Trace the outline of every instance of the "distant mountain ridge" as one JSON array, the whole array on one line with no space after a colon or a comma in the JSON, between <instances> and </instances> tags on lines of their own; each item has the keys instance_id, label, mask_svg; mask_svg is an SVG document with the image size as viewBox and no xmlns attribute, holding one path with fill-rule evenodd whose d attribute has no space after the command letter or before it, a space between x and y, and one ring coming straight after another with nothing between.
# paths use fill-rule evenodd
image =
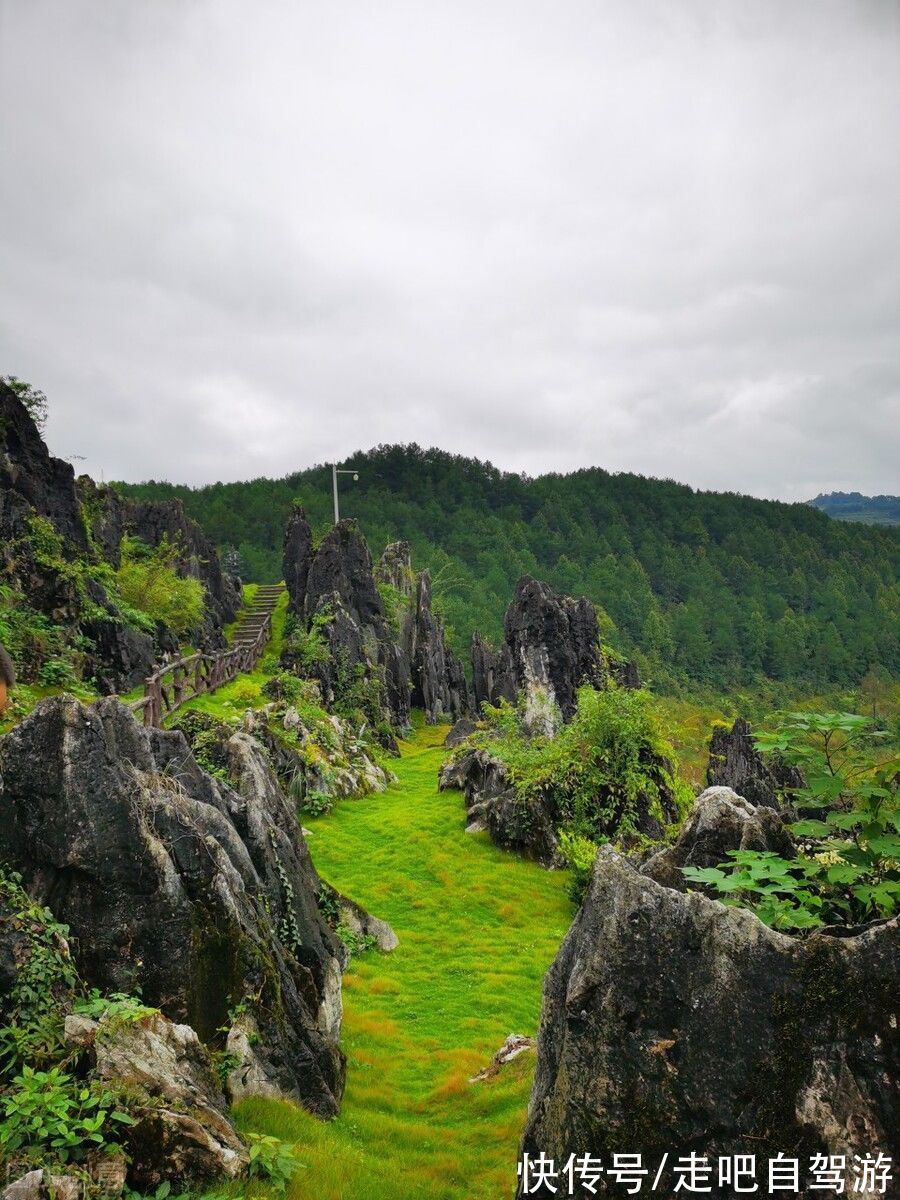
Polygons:
<instances>
[{"instance_id":1,"label":"distant mountain ridge","mask_svg":"<svg viewBox=\"0 0 900 1200\"><path fill-rule=\"evenodd\" d=\"M836 519L851 522L886 525L900 525L900 497L890 495L866 496L858 492L834 492L819 495L807 503Z\"/></svg>"},{"instance_id":2,"label":"distant mountain ridge","mask_svg":"<svg viewBox=\"0 0 900 1200\"><path fill-rule=\"evenodd\" d=\"M388 542L409 541L414 561L431 571L436 609L448 623L450 643L460 659L468 661L473 630L497 646L504 640L503 615L523 574L544 581L563 595L586 597L599 607L603 641L640 667L642 677L676 686L701 684L729 690L769 678L799 689L854 685L875 664L900 679L900 532L895 526L847 525L804 503L788 504L725 493L699 492L676 482L590 469L533 478L500 470L488 463L414 445L388 445L352 455L341 465L358 473L358 480L341 479L341 512L358 520L375 557ZM246 578L269 582L281 579L284 530L293 500L300 499L318 538L332 527L331 467L320 465L277 480L263 479L193 488L158 482L122 486L125 493L143 500L177 498Z\"/></svg>"}]
</instances>

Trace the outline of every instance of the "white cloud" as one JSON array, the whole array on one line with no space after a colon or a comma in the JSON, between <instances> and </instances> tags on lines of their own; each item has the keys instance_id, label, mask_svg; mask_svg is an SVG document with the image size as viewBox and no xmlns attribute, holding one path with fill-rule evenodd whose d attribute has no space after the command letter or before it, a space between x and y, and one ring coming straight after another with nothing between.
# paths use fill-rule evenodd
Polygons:
<instances>
[{"instance_id":1,"label":"white cloud","mask_svg":"<svg viewBox=\"0 0 900 1200\"><path fill-rule=\"evenodd\" d=\"M31 379L51 396L50 442L57 453L84 453L95 474L202 481L283 472L386 440L431 443L533 472L594 464L798 500L830 486L897 492L900 319L900 149L894 125L900 101L900 8L877 0L684 0L589 0L318 5L294 0L200 0L112 6L97 0L0 0L0 147L5 185L0 203L0 370Z\"/></svg>"}]
</instances>

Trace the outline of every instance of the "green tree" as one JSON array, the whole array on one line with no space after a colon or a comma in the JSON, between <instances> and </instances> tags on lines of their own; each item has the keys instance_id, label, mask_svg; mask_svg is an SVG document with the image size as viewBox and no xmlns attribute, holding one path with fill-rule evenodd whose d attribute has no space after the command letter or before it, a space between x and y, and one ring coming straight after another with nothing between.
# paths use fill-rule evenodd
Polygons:
<instances>
[{"instance_id":1,"label":"green tree","mask_svg":"<svg viewBox=\"0 0 900 1200\"><path fill-rule=\"evenodd\" d=\"M836 522L810 506L757 500L732 494L699 493L676 483L592 469L534 479L496 469L491 464L414 446L380 446L343 464L359 471L360 479L344 496L345 513L358 518L376 558L387 541L407 539L417 567L436 569L449 561L460 584L445 599L456 651L466 657L473 628L496 644L502 639L504 611L519 575L531 574L602 606L617 627L617 648L630 657L647 648L647 634L658 649L651 657L656 686L711 685L721 690L754 689L768 676L787 689L845 686L858 683L873 661L900 678L900 530ZM125 488L140 498L178 498L219 544L238 545L250 579L273 582L280 580L283 531L293 498L300 497L317 532L330 524L330 471L317 466L282 478L190 488L160 482ZM674 651L668 654L665 635L651 612L666 624Z\"/></svg>"},{"instance_id":2,"label":"green tree","mask_svg":"<svg viewBox=\"0 0 900 1200\"><path fill-rule=\"evenodd\" d=\"M4 384L10 388L24 405L34 421L39 431L44 434L48 411L48 402L45 393L13 375L0 376L0 383Z\"/></svg>"}]
</instances>

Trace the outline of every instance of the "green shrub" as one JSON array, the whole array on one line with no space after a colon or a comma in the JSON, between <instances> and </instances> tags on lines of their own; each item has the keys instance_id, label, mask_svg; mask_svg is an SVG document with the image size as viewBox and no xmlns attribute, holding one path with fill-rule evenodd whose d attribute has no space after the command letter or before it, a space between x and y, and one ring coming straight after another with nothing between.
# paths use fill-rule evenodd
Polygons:
<instances>
[{"instance_id":1,"label":"green shrub","mask_svg":"<svg viewBox=\"0 0 900 1200\"><path fill-rule=\"evenodd\" d=\"M598 844L590 839L568 830L562 830L559 835L558 850L571 872L570 879L567 888L567 893L575 905L580 905L585 895L590 882L591 875L598 848Z\"/></svg>"},{"instance_id":2,"label":"green shrub","mask_svg":"<svg viewBox=\"0 0 900 1200\"><path fill-rule=\"evenodd\" d=\"M319 791L309 791L303 798L300 804L300 811L312 817L318 817L326 815L334 808L334 797Z\"/></svg>"},{"instance_id":3,"label":"green shrub","mask_svg":"<svg viewBox=\"0 0 900 1200\"><path fill-rule=\"evenodd\" d=\"M15 981L3 1000L8 1024L0 1028L0 1073L6 1073L29 1061L42 1063L50 1060L62 1047L62 1007L67 997L73 995L78 985L77 973L67 947L68 927L56 920L50 911L32 900L25 891L19 874L0 868L0 904L11 916L14 927L23 933L26 950L16 955Z\"/></svg>"},{"instance_id":4,"label":"green shrub","mask_svg":"<svg viewBox=\"0 0 900 1200\"><path fill-rule=\"evenodd\" d=\"M154 1191L146 1194L126 1187L122 1194L123 1200L191 1200L191 1193L185 1192L173 1193L171 1182L167 1180L160 1183ZM204 1200L219 1200L224 1197L225 1193L204 1192Z\"/></svg>"},{"instance_id":5,"label":"green shrub","mask_svg":"<svg viewBox=\"0 0 900 1200\"><path fill-rule=\"evenodd\" d=\"M12 1081L11 1089L0 1098L3 1120L0 1124L0 1146L5 1154L17 1153L35 1161L43 1161L48 1158L61 1162L79 1162L84 1160L89 1151L116 1146L116 1135L107 1122L129 1125L136 1123L128 1113L117 1108L115 1098L108 1090L82 1083L55 1067L48 1071L40 1071L27 1066Z\"/></svg>"},{"instance_id":6,"label":"green shrub","mask_svg":"<svg viewBox=\"0 0 900 1200\"><path fill-rule=\"evenodd\" d=\"M199 580L178 575L179 549L165 537L155 549L134 538L126 537L122 542L120 566L116 574L118 595L125 605L155 622L163 623L181 637L197 628L202 621L205 607L205 589Z\"/></svg>"},{"instance_id":7,"label":"green shrub","mask_svg":"<svg viewBox=\"0 0 900 1200\"><path fill-rule=\"evenodd\" d=\"M404 618L409 613L411 605L410 599L399 590L386 582L378 580L376 585L383 604L388 622L395 636L400 635Z\"/></svg>"},{"instance_id":8,"label":"green shrub","mask_svg":"<svg viewBox=\"0 0 900 1200\"><path fill-rule=\"evenodd\" d=\"M10 916L13 925L23 936L22 949L16 951L15 980L3 999L8 1024L0 1028L0 1077L28 1066L51 1064L72 1053L63 1042L63 1022L66 1011L76 1012L98 1020L104 1016L117 1022L140 1019L159 1011L143 1004L139 998L120 993L105 996L95 988L85 993L67 946L68 927L56 920L51 912L31 899L25 891L19 874L0 868L0 905Z\"/></svg>"},{"instance_id":9,"label":"green shrub","mask_svg":"<svg viewBox=\"0 0 900 1200\"><path fill-rule=\"evenodd\" d=\"M38 683L44 687L65 687L77 683L77 677L72 662L63 657L51 657L41 667L38 673Z\"/></svg>"},{"instance_id":10,"label":"green shrub","mask_svg":"<svg viewBox=\"0 0 900 1200\"><path fill-rule=\"evenodd\" d=\"M259 701L262 695L262 687L251 680L244 679L239 681L234 684L231 693L233 701L237 703L251 705Z\"/></svg>"},{"instance_id":11,"label":"green shrub","mask_svg":"<svg viewBox=\"0 0 900 1200\"><path fill-rule=\"evenodd\" d=\"M289 1144L273 1136L250 1132L246 1136L249 1152L251 1177L265 1178L271 1187L279 1194L283 1194L297 1170L305 1165L299 1162L294 1148Z\"/></svg>"},{"instance_id":12,"label":"green shrub","mask_svg":"<svg viewBox=\"0 0 900 1200\"><path fill-rule=\"evenodd\" d=\"M316 666L323 664L329 660L329 651L323 631L332 622L331 610L326 605L322 610L314 615L308 627L294 614L288 614L285 623L284 635L286 648L304 671L313 672Z\"/></svg>"},{"instance_id":13,"label":"green shrub","mask_svg":"<svg viewBox=\"0 0 900 1200\"><path fill-rule=\"evenodd\" d=\"M850 713L790 713L771 732L755 739L760 750L779 754L785 762L802 768L808 786L792 790L792 800L803 810L820 814L794 823L791 828L800 840L798 857L789 860L771 852L731 851L732 863L710 868L682 868L687 880L713 887L724 902L749 908L765 923L780 929L802 930L832 924L855 924L875 918L892 916L900 906L900 811L898 804L899 759L887 733L877 730L870 719Z\"/></svg>"},{"instance_id":14,"label":"green shrub","mask_svg":"<svg viewBox=\"0 0 900 1200\"><path fill-rule=\"evenodd\" d=\"M336 934L348 950L351 957L356 957L378 948L378 943L374 936L356 931L341 921L335 929Z\"/></svg>"},{"instance_id":15,"label":"green shrub","mask_svg":"<svg viewBox=\"0 0 900 1200\"><path fill-rule=\"evenodd\" d=\"M76 1001L73 1006L73 1011L97 1021L104 1019L109 1020L117 1024L126 1024L139 1021L146 1017L155 1015L159 1012L157 1008L145 1005L138 997L122 993L103 994L95 987L84 997Z\"/></svg>"},{"instance_id":16,"label":"green shrub","mask_svg":"<svg viewBox=\"0 0 900 1200\"><path fill-rule=\"evenodd\" d=\"M273 700L283 700L289 702L300 700L306 693L309 681L303 680L289 672L279 670L272 674L266 681L262 688L262 694Z\"/></svg>"},{"instance_id":17,"label":"green shrub","mask_svg":"<svg viewBox=\"0 0 900 1200\"><path fill-rule=\"evenodd\" d=\"M646 808L664 824L666 819L659 802L664 789L686 805L688 792L676 782L673 765L674 751L662 736L650 696L644 691L617 689L602 691L583 686L578 693L576 712L570 722L562 726L553 738L524 734L521 711L505 702L496 709L484 706L488 730L475 736L475 742L486 747L503 762L518 795L524 800L545 796L554 803L560 824L591 840L633 832L639 807Z\"/></svg>"},{"instance_id":18,"label":"green shrub","mask_svg":"<svg viewBox=\"0 0 900 1200\"><path fill-rule=\"evenodd\" d=\"M380 734L383 728L383 689L381 681L375 674L369 674L362 662L350 669L345 662L339 659L335 676L333 710L338 716L347 721L356 729L366 726L376 734Z\"/></svg>"}]
</instances>

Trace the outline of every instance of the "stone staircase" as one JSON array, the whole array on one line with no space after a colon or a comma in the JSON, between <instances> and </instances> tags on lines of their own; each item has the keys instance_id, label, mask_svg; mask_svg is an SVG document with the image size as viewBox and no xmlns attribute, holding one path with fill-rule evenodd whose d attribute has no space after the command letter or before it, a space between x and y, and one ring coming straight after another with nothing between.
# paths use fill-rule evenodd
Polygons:
<instances>
[{"instance_id":1,"label":"stone staircase","mask_svg":"<svg viewBox=\"0 0 900 1200\"><path fill-rule=\"evenodd\" d=\"M258 587L251 605L240 619L235 629L231 645L237 647L255 642L263 625L273 612L284 589L283 583L275 585L262 585Z\"/></svg>"}]
</instances>

